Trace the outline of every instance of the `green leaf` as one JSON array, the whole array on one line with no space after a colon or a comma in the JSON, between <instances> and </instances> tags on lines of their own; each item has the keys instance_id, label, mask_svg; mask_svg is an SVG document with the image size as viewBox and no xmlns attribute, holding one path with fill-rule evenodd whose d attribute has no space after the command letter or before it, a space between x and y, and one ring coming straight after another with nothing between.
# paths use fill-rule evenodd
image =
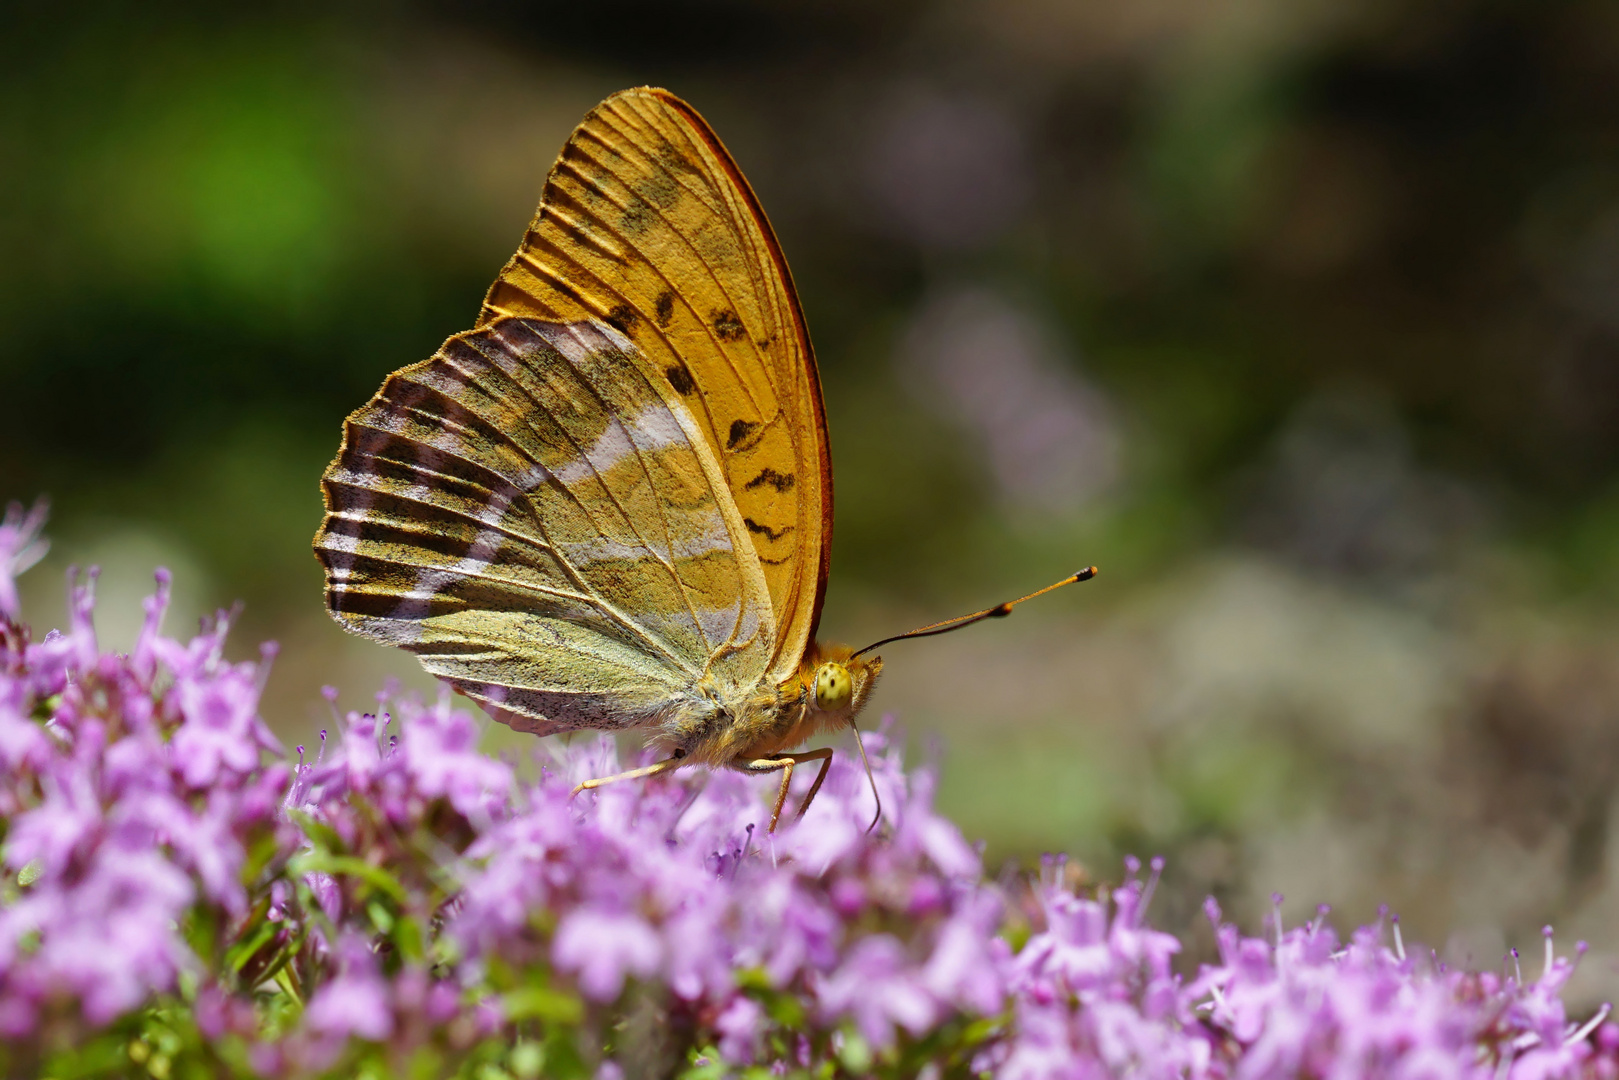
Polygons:
<instances>
[{"instance_id":1,"label":"green leaf","mask_svg":"<svg viewBox=\"0 0 1619 1080\"><path fill-rule=\"evenodd\" d=\"M418 920L401 914L396 921L392 938L403 957L409 962L418 963L425 959L425 948L421 926Z\"/></svg>"},{"instance_id":2,"label":"green leaf","mask_svg":"<svg viewBox=\"0 0 1619 1080\"><path fill-rule=\"evenodd\" d=\"M320 849L327 851L341 850L346 846L341 837L330 825L319 820L305 811L289 807L288 814L310 840Z\"/></svg>"},{"instance_id":3,"label":"green leaf","mask_svg":"<svg viewBox=\"0 0 1619 1080\"><path fill-rule=\"evenodd\" d=\"M514 1020L534 1018L558 1024L576 1025L583 1017L583 1005L575 996L547 987L530 985L507 992L502 999L507 1015Z\"/></svg>"},{"instance_id":4,"label":"green leaf","mask_svg":"<svg viewBox=\"0 0 1619 1080\"><path fill-rule=\"evenodd\" d=\"M297 987L287 966L283 964L278 968L274 977L275 984L284 992L289 999L295 1002L301 1007L304 1003L303 998Z\"/></svg>"},{"instance_id":5,"label":"green leaf","mask_svg":"<svg viewBox=\"0 0 1619 1080\"><path fill-rule=\"evenodd\" d=\"M254 927L249 935L241 938L227 950L225 957L225 968L232 973L239 973L244 965L262 948L274 938L279 928L278 924L265 920Z\"/></svg>"},{"instance_id":6,"label":"green leaf","mask_svg":"<svg viewBox=\"0 0 1619 1080\"><path fill-rule=\"evenodd\" d=\"M385 870L355 857L334 855L319 850L302 853L293 860L289 867L291 872L298 875L321 872L336 876L351 876L359 879L403 905L407 902L406 890L400 882Z\"/></svg>"},{"instance_id":7,"label":"green leaf","mask_svg":"<svg viewBox=\"0 0 1619 1080\"><path fill-rule=\"evenodd\" d=\"M839 1059L846 1069L857 1075L865 1075L872 1064L873 1056L870 1047L861 1035L852 1031L846 1031L843 1047L838 1051Z\"/></svg>"},{"instance_id":8,"label":"green leaf","mask_svg":"<svg viewBox=\"0 0 1619 1080\"><path fill-rule=\"evenodd\" d=\"M36 700L31 714L31 718L42 723L50 720L60 705L63 697L63 693L57 693L48 697Z\"/></svg>"},{"instance_id":9,"label":"green leaf","mask_svg":"<svg viewBox=\"0 0 1619 1080\"><path fill-rule=\"evenodd\" d=\"M1004 1017L981 1018L968 1023L962 1032L961 1041L965 1046L975 1046L986 1041L999 1033L1006 1021Z\"/></svg>"},{"instance_id":10,"label":"green leaf","mask_svg":"<svg viewBox=\"0 0 1619 1080\"><path fill-rule=\"evenodd\" d=\"M586 1080L594 1074L582 1058L571 1028L558 1026L552 1028L546 1033L545 1048L547 1075L552 1080Z\"/></svg>"},{"instance_id":11,"label":"green leaf","mask_svg":"<svg viewBox=\"0 0 1619 1080\"><path fill-rule=\"evenodd\" d=\"M241 874L241 880L244 886L252 888L272 862L281 852L280 838L273 832L268 832L255 838L248 846Z\"/></svg>"},{"instance_id":12,"label":"green leaf","mask_svg":"<svg viewBox=\"0 0 1619 1080\"><path fill-rule=\"evenodd\" d=\"M527 1040L519 1042L513 1047L509 1056L510 1070L521 1080L534 1080L542 1074L545 1064L545 1053L541 1044Z\"/></svg>"},{"instance_id":13,"label":"green leaf","mask_svg":"<svg viewBox=\"0 0 1619 1080\"><path fill-rule=\"evenodd\" d=\"M765 969L761 967L751 967L735 971L734 976L737 986L744 990L773 991L774 988Z\"/></svg>"},{"instance_id":14,"label":"green leaf","mask_svg":"<svg viewBox=\"0 0 1619 1080\"><path fill-rule=\"evenodd\" d=\"M366 908L369 917L379 933L386 935L394 929L394 917L383 904L373 900Z\"/></svg>"},{"instance_id":15,"label":"green leaf","mask_svg":"<svg viewBox=\"0 0 1619 1080\"><path fill-rule=\"evenodd\" d=\"M74 1080L78 1078L102 1075L115 1076L127 1073L130 1060L129 1048L132 1044L127 1031L114 1030L74 1045L71 1049L52 1055L39 1075L52 1077L56 1080ZM146 1064L149 1071L153 1062L149 1057Z\"/></svg>"},{"instance_id":16,"label":"green leaf","mask_svg":"<svg viewBox=\"0 0 1619 1080\"><path fill-rule=\"evenodd\" d=\"M443 1052L435 1045L427 1045L418 1048L412 1055L401 1075L409 1080L440 1080L444 1077L452 1075L445 1061Z\"/></svg>"},{"instance_id":17,"label":"green leaf","mask_svg":"<svg viewBox=\"0 0 1619 1080\"><path fill-rule=\"evenodd\" d=\"M302 947L307 933L301 929L295 936L286 941L265 965L263 969L257 976L256 983L260 985L275 979Z\"/></svg>"},{"instance_id":18,"label":"green leaf","mask_svg":"<svg viewBox=\"0 0 1619 1080\"><path fill-rule=\"evenodd\" d=\"M728 1069L726 1063L717 1059L717 1052L710 1048L702 1054L699 1059L704 1063L698 1065L694 1065L679 1074L679 1080L721 1080L726 1076Z\"/></svg>"},{"instance_id":19,"label":"green leaf","mask_svg":"<svg viewBox=\"0 0 1619 1080\"><path fill-rule=\"evenodd\" d=\"M802 1027L807 1018L804 1004L797 996L785 993L776 993L768 996L764 1003L767 1013L776 1024L789 1029L797 1029Z\"/></svg>"}]
</instances>

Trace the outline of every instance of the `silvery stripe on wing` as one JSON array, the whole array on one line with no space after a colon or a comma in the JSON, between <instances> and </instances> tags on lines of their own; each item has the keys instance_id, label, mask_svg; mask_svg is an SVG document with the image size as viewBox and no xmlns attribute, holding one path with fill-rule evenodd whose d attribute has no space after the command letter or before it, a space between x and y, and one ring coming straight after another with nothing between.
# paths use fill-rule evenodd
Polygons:
<instances>
[{"instance_id":1,"label":"silvery stripe on wing","mask_svg":"<svg viewBox=\"0 0 1619 1080\"><path fill-rule=\"evenodd\" d=\"M737 646L745 646L759 639L762 634L773 639L776 631L773 625L767 626L762 618L760 609L751 604L742 608L737 619L733 621L734 635L733 644Z\"/></svg>"},{"instance_id":2,"label":"silvery stripe on wing","mask_svg":"<svg viewBox=\"0 0 1619 1080\"><path fill-rule=\"evenodd\" d=\"M472 467L483 473L501 474L495 463L468 456L469 449L477 455L477 440L486 437L485 433L457 422L453 418L438 412L424 412L406 403L387 400L383 406L369 409L355 419L357 439L350 448L362 457L390 461L454 478L458 475L451 463ZM411 457L402 460L390 457L389 452L395 446L409 446ZM391 436L399 442L391 445L385 436Z\"/></svg>"},{"instance_id":3,"label":"silvery stripe on wing","mask_svg":"<svg viewBox=\"0 0 1619 1080\"><path fill-rule=\"evenodd\" d=\"M317 549L330 554L326 561L329 572L341 569L345 579L351 576L354 564L354 556L358 555L359 537L333 532L328 521L323 522ZM362 487L351 493L350 512L357 520L362 520L374 505L376 494L368 488ZM348 591L345 584L331 582L329 604L335 610L341 610L341 596ZM328 518L340 515L329 513Z\"/></svg>"},{"instance_id":4,"label":"silvery stripe on wing","mask_svg":"<svg viewBox=\"0 0 1619 1080\"><path fill-rule=\"evenodd\" d=\"M435 489L413 485L405 490L385 492L392 497L416 502L431 508L436 514L468 518L490 530L506 532L507 515L514 493L504 492L493 492L487 504L474 507L452 507L432 498ZM335 511L329 515L333 519L352 522L362 527L368 527L377 524L372 513L369 508L362 511L351 510ZM542 539L524 537L524 541L540 548L548 547ZM344 548L338 550L356 550L352 547ZM356 542L354 538L348 538L350 543Z\"/></svg>"},{"instance_id":5,"label":"silvery stripe on wing","mask_svg":"<svg viewBox=\"0 0 1619 1080\"><path fill-rule=\"evenodd\" d=\"M414 465L431 472L452 476L454 471L448 467L452 461L466 461L467 444L459 432L443 427L435 427L425 432L406 434L414 425L419 427L420 422L403 413L386 413L376 419L379 427L408 441L415 456ZM499 475L501 471L488 462L479 462L482 468Z\"/></svg>"},{"instance_id":6,"label":"silvery stripe on wing","mask_svg":"<svg viewBox=\"0 0 1619 1080\"><path fill-rule=\"evenodd\" d=\"M688 444L688 437L667 404L653 399L628 419L610 410L610 423L583 456L584 460L575 459L554 470L556 477L568 485L588 477L592 471L603 474L634 451L652 452L672 446ZM600 377L582 369L596 354L609 350L628 355L638 354L635 345L611 326L579 321L560 326L524 322L515 324L503 322L496 327L494 335L518 355L527 358L537 351L535 339L514 339L511 332L518 325L563 356L587 384L595 384Z\"/></svg>"},{"instance_id":7,"label":"silvery stripe on wing","mask_svg":"<svg viewBox=\"0 0 1619 1080\"><path fill-rule=\"evenodd\" d=\"M513 482L523 493L531 493L550 481L554 478L552 473L542 465L537 463L525 469L513 478Z\"/></svg>"},{"instance_id":8,"label":"silvery stripe on wing","mask_svg":"<svg viewBox=\"0 0 1619 1080\"><path fill-rule=\"evenodd\" d=\"M739 648L749 646L763 635L773 637L775 632L768 609L763 611L739 598L721 610L693 605L692 612L698 619L705 639L715 648L728 644ZM658 401L646 404L628 421L626 436L643 450L655 450L671 445L692 445L680 421L695 429L698 425L682 401ZM635 346L610 326L591 323L569 323L564 329L567 333L546 333L545 338L576 366L589 361L593 347L587 338L605 338L623 353L635 354ZM585 455L598 472L605 470L633 448L623 446L624 439L610 426ZM707 551L735 552L723 516L717 512L709 530L711 547ZM606 451L607 461L597 460L598 451ZM723 539L711 535L716 526ZM573 462L567 468L579 468L583 463ZM558 477L568 480L559 468Z\"/></svg>"},{"instance_id":9,"label":"silvery stripe on wing","mask_svg":"<svg viewBox=\"0 0 1619 1080\"><path fill-rule=\"evenodd\" d=\"M366 634L386 644L402 647L407 647L418 643L423 637L423 628L421 622L412 620L403 620L390 616L363 616L361 625Z\"/></svg>"},{"instance_id":10,"label":"silvery stripe on wing","mask_svg":"<svg viewBox=\"0 0 1619 1080\"><path fill-rule=\"evenodd\" d=\"M625 354L632 354L638 352L634 344L624 335L608 324L593 322L573 322L565 324L552 324L536 323L525 320L520 325L550 345L576 367L590 358L591 354L610 348ZM507 342L519 353L533 352L532 343ZM506 341L503 325L497 329L497 336Z\"/></svg>"},{"instance_id":11,"label":"silvery stripe on wing","mask_svg":"<svg viewBox=\"0 0 1619 1080\"><path fill-rule=\"evenodd\" d=\"M739 596L734 602L724 608L719 609L704 607L696 607L696 613L700 621L705 638L713 648L732 640L744 611L742 601ZM757 616L749 612L753 622L757 624Z\"/></svg>"},{"instance_id":12,"label":"silvery stripe on wing","mask_svg":"<svg viewBox=\"0 0 1619 1080\"><path fill-rule=\"evenodd\" d=\"M333 532L328 527L322 538L322 547L327 550L353 554L358 554L361 541L359 537ZM331 517L346 520L352 520L364 524L365 520L363 515L342 514L334 513Z\"/></svg>"},{"instance_id":13,"label":"silvery stripe on wing","mask_svg":"<svg viewBox=\"0 0 1619 1080\"><path fill-rule=\"evenodd\" d=\"M502 534L492 529L482 530L468 549L466 555L452 566L445 568L424 568L417 571L414 587L402 593L389 618L415 623L430 616L432 598L449 585L469 576L485 572L504 539ZM496 493L485 511L498 522L510 503L511 497L504 493ZM412 640L420 638L419 628Z\"/></svg>"},{"instance_id":14,"label":"silvery stripe on wing","mask_svg":"<svg viewBox=\"0 0 1619 1080\"><path fill-rule=\"evenodd\" d=\"M659 556L667 565L683 559L696 558L717 553L732 553L734 549L723 517L717 509L711 509L702 532L694 536L675 538L660 548L655 537L646 537L636 544L602 537L559 545L561 554L577 567L592 563L641 559L650 554Z\"/></svg>"},{"instance_id":15,"label":"silvery stripe on wing","mask_svg":"<svg viewBox=\"0 0 1619 1080\"><path fill-rule=\"evenodd\" d=\"M573 459L554 470L555 476L564 483L571 485L597 474L604 474L623 460L638 452L653 452L675 445L687 445L686 436L666 406L659 402L649 404L626 422L615 415L610 416L610 424L585 452L582 459Z\"/></svg>"},{"instance_id":16,"label":"silvery stripe on wing","mask_svg":"<svg viewBox=\"0 0 1619 1080\"><path fill-rule=\"evenodd\" d=\"M414 502L431 507L438 512L465 513L486 526L494 526L500 523L491 519L487 513L452 509L445 504L442 488L421 479L398 487L399 481L388 482L371 470L339 466L329 471L328 476L332 482L378 491L392 498ZM354 521L365 524L369 514L368 506L365 512L337 511L332 514L335 519ZM412 468L413 472L420 476L422 470ZM456 499L463 504L472 500Z\"/></svg>"}]
</instances>

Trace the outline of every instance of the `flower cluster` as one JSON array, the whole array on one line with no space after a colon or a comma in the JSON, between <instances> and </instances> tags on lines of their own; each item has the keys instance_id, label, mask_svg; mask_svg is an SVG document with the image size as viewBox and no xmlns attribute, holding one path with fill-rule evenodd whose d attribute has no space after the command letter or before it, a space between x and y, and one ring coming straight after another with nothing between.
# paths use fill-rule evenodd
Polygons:
<instances>
[{"instance_id":1,"label":"flower cluster","mask_svg":"<svg viewBox=\"0 0 1619 1080\"><path fill-rule=\"evenodd\" d=\"M73 584L69 627L36 643L17 618L10 578L38 547L38 520L14 512L0 526L0 837L0 1073L13 1074L564 1076L996 1076L1028 1079L1128 1075L1195 1077L1478 1075L1619 1077L1619 1025L1566 1018L1560 996L1573 962L1548 953L1538 979L1458 972L1406 953L1396 923L1359 930L1343 945L1324 922L1245 939L1210 907L1220 961L1184 975L1174 966L1181 943L1145 922L1159 868L1086 896L1056 859L1033 881L985 879L978 854L932 806L929 771L908 771L882 732L865 735L884 809L878 829L867 831L873 796L858 768L840 756L809 815L771 836L764 831L772 780L698 771L571 796L574 783L620 767L608 740L543 751L532 769L478 751L479 723L445 699L429 704L383 695L373 711L341 716L313 754L283 752L257 713L270 653L249 664L225 659L223 615L187 644L161 634L168 580L162 575L131 653L102 653L94 637L91 577Z\"/></svg>"},{"instance_id":2,"label":"flower cluster","mask_svg":"<svg viewBox=\"0 0 1619 1080\"><path fill-rule=\"evenodd\" d=\"M137 647L128 656L99 653L91 620L94 573L70 588L70 628L33 644L19 625L8 620L0 628L0 809L4 821L5 863L11 877L0 899L0 1034L9 1040L55 1028L71 1014L99 1026L136 1008L195 968L200 940L188 941L180 927L207 910L219 925L247 916L249 881L262 870L260 853L295 839L279 807L291 771L264 758L277 743L256 713L262 665L228 663L222 658L225 618L184 646L158 633L169 582L162 572Z\"/></svg>"},{"instance_id":3,"label":"flower cluster","mask_svg":"<svg viewBox=\"0 0 1619 1080\"><path fill-rule=\"evenodd\" d=\"M1325 907L1309 925L1282 932L1278 895L1269 938L1244 938L1210 899L1205 905L1220 957L1185 983L1171 969L1180 942L1141 923L1161 863L1144 886L1133 878L1105 899L1082 899L1047 875L1037 893L1048 929L1030 938L1014 962L1012 1036L997 1050L995 1075L1026 1080L1037 1078L1137 1075L1188 1077L1619 1077L1619 1025L1607 1022L1607 1005L1582 1024L1568 1021L1560 995L1576 963L1555 953L1547 927L1543 972L1527 981L1516 964L1510 976L1450 970L1433 956L1407 955L1397 918L1358 929L1345 945L1325 922Z\"/></svg>"}]
</instances>

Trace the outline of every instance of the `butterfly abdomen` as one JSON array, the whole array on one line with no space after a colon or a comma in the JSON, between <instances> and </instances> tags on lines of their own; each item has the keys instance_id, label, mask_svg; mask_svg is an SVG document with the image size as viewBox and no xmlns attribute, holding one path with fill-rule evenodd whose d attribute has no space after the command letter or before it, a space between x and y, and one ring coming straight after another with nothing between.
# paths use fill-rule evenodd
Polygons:
<instances>
[{"instance_id":1,"label":"butterfly abdomen","mask_svg":"<svg viewBox=\"0 0 1619 1080\"><path fill-rule=\"evenodd\" d=\"M802 703L782 692L756 691L750 697L745 690L719 687L711 678L704 678L690 690L673 695L659 712L652 740L662 747L698 764L726 765L748 744L762 740L778 742L792 731L804 712Z\"/></svg>"}]
</instances>

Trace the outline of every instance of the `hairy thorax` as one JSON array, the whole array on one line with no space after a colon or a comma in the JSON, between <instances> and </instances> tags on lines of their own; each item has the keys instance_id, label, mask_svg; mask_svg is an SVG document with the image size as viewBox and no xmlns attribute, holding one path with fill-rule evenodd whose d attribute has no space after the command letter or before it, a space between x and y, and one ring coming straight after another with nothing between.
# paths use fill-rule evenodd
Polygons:
<instances>
[{"instance_id":1,"label":"hairy thorax","mask_svg":"<svg viewBox=\"0 0 1619 1080\"><path fill-rule=\"evenodd\" d=\"M688 760L713 766L735 765L789 751L821 732L836 730L850 724L868 699L883 666L880 657L853 657L848 647L816 644L806 654L794 676L777 687L757 689L750 694L733 696L707 678L669 704L660 719L654 741Z\"/></svg>"}]
</instances>

